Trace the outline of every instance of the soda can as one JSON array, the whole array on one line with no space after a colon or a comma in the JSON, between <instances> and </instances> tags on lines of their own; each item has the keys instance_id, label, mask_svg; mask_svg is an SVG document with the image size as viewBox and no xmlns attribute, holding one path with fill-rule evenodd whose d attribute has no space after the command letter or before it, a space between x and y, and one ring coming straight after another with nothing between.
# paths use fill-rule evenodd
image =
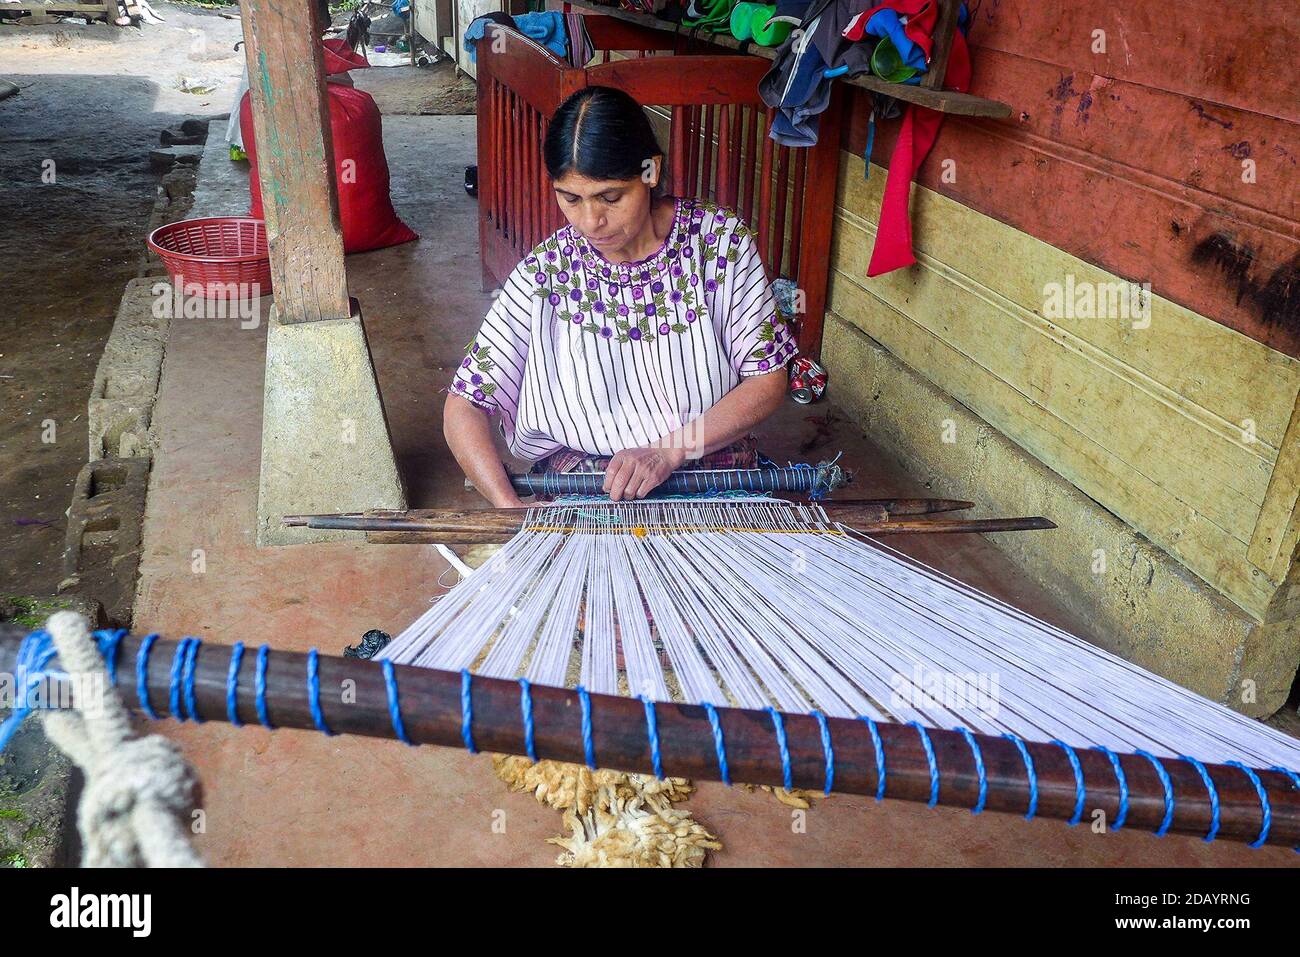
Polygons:
<instances>
[{"instance_id":1,"label":"soda can","mask_svg":"<svg viewBox=\"0 0 1300 957\"><path fill-rule=\"evenodd\" d=\"M792 397L801 404L809 404L818 400L824 395L827 385L827 371L810 357L798 356L790 363L790 389Z\"/></svg>"}]
</instances>

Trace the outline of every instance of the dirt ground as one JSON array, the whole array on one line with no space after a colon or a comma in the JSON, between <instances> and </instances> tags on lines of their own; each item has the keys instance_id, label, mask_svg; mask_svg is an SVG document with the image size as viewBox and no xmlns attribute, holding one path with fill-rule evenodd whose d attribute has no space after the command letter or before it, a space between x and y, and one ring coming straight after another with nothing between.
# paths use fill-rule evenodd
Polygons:
<instances>
[{"instance_id":1,"label":"dirt ground","mask_svg":"<svg viewBox=\"0 0 1300 957\"><path fill-rule=\"evenodd\" d=\"M0 101L0 207L7 219L0 233L0 261L5 262L5 294L0 302L0 595L53 594L62 576L60 561L73 480L87 457L86 400L125 282L136 274L160 177L147 158L163 131L187 118L217 118L229 112L244 61L234 45L243 36L237 15L160 2L153 4L166 23L122 29L101 24L24 27L0 20L0 78L18 85L20 93ZM445 62L429 69L395 67L356 72L357 86L373 94L383 114L473 113L474 85ZM224 137L225 120L212 123L210 136ZM428 74L446 75L441 83L416 82Z\"/></svg>"},{"instance_id":2,"label":"dirt ground","mask_svg":"<svg viewBox=\"0 0 1300 957\"><path fill-rule=\"evenodd\" d=\"M210 11L159 3L166 24L123 29L102 25L0 26L0 77L15 83L21 92L0 102L0 202L6 221L0 232L0 260L5 263L4 297L0 300L0 594L51 594L61 578L60 558L73 479L87 458L86 403L96 366L126 281L137 273L159 177L147 158L162 130L190 117L206 118L227 112L242 61L232 47L241 34L238 21ZM212 92L200 95L180 91L182 79L209 80Z\"/></svg>"}]
</instances>

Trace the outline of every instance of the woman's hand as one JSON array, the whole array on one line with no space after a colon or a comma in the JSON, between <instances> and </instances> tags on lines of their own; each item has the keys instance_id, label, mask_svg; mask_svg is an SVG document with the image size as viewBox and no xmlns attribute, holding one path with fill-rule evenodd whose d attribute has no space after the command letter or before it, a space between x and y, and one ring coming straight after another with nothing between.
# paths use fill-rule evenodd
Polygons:
<instances>
[{"instance_id":1,"label":"woman's hand","mask_svg":"<svg viewBox=\"0 0 1300 957\"><path fill-rule=\"evenodd\" d=\"M644 498L647 494L667 479L685 460L685 450L679 447L647 447L622 450L614 455L607 468L603 488L613 501Z\"/></svg>"}]
</instances>

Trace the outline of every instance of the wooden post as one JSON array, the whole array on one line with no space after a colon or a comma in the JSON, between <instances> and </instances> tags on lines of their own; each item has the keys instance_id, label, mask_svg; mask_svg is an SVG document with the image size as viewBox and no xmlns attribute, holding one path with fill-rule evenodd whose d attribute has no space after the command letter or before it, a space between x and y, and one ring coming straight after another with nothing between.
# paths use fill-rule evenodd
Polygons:
<instances>
[{"instance_id":1,"label":"wooden post","mask_svg":"<svg viewBox=\"0 0 1300 957\"><path fill-rule=\"evenodd\" d=\"M279 322L287 324L350 317L334 170L334 161L320 40L324 25L318 21L318 4L311 0L243 0L241 6L264 210L270 253L273 290Z\"/></svg>"},{"instance_id":2,"label":"wooden post","mask_svg":"<svg viewBox=\"0 0 1300 957\"><path fill-rule=\"evenodd\" d=\"M921 85L925 89L942 90L950 53L957 25L960 0L938 0L938 14L934 29L931 57L926 76L922 78Z\"/></svg>"}]
</instances>

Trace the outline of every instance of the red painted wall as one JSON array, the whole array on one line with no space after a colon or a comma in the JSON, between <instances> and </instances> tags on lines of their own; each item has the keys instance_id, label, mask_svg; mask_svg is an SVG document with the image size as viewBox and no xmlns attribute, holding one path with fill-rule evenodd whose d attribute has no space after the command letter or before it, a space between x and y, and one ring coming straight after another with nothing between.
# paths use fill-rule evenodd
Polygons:
<instances>
[{"instance_id":1,"label":"red painted wall","mask_svg":"<svg viewBox=\"0 0 1300 957\"><path fill-rule=\"evenodd\" d=\"M982 0L969 33L975 74L971 92L1010 103L1014 114L1004 121L949 117L919 179L924 185L1131 281L1150 281L1154 291L1290 355L1300 356L1300 94L1300 3L1290 0L1232 3L1186 0L1173 4L1116 0ZM870 95L850 97L852 116L847 148L862 153ZM879 123L872 160L887 166L898 121ZM956 160L956 183L940 182L942 159ZM1093 53L1094 30L1105 31L1105 53ZM1254 182L1245 182L1243 160L1254 161Z\"/></svg>"}]
</instances>

